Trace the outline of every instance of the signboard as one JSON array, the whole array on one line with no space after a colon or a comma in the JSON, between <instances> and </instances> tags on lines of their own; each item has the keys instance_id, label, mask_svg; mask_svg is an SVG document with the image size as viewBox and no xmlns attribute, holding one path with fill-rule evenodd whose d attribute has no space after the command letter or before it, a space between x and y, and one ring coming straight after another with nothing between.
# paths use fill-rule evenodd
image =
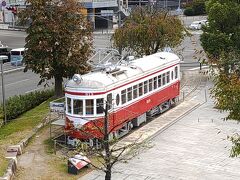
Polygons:
<instances>
[{"instance_id":1,"label":"signboard","mask_svg":"<svg viewBox=\"0 0 240 180\"><path fill-rule=\"evenodd\" d=\"M64 103L56 102L50 102L50 110L51 112L55 112L64 113L65 109L64 107Z\"/></svg>"},{"instance_id":2,"label":"signboard","mask_svg":"<svg viewBox=\"0 0 240 180\"><path fill-rule=\"evenodd\" d=\"M114 13L113 10L101 10L101 16L113 16Z\"/></svg>"}]
</instances>

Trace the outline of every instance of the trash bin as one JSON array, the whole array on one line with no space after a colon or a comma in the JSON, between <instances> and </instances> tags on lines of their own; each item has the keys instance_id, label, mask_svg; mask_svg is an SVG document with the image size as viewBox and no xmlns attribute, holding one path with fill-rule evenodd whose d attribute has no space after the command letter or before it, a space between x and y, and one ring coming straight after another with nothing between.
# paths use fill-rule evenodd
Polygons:
<instances>
[{"instance_id":1,"label":"trash bin","mask_svg":"<svg viewBox=\"0 0 240 180\"><path fill-rule=\"evenodd\" d=\"M75 155L74 157L68 159L68 173L77 175L79 173L80 169L81 169L86 166L89 165L90 161L86 156L79 155Z\"/></svg>"}]
</instances>

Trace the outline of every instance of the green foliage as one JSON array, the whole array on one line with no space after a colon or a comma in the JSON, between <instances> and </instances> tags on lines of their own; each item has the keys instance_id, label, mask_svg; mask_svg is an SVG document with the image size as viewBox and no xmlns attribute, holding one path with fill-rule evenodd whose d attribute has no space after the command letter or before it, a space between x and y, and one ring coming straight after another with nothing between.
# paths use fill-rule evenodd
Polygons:
<instances>
[{"instance_id":1,"label":"green foliage","mask_svg":"<svg viewBox=\"0 0 240 180\"><path fill-rule=\"evenodd\" d=\"M6 110L7 120L9 121L16 118L25 112L37 106L43 102L47 100L54 95L54 91L52 90L46 90L44 91L38 91L32 92L28 94L22 95L17 95L9 98L6 103ZM1 106L2 108L2 105Z\"/></svg>"},{"instance_id":2,"label":"green foliage","mask_svg":"<svg viewBox=\"0 0 240 180\"><path fill-rule=\"evenodd\" d=\"M215 83L211 93L215 100L216 105L218 108L229 112L227 119L231 119L235 120L240 121L240 68L239 70L240 64L240 7L239 0L208 0L206 7L209 22L208 26L203 27L203 33L200 38L203 48L207 53L210 60L216 65L219 72L215 79ZM240 139L234 136L229 139L233 142L233 147L231 153L232 157L240 155Z\"/></svg>"},{"instance_id":3,"label":"green foliage","mask_svg":"<svg viewBox=\"0 0 240 180\"><path fill-rule=\"evenodd\" d=\"M31 21L30 25L27 29L26 45L25 44L26 52L24 56L26 66L25 70L32 69L35 73L40 74L41 80L39 83L41 83L48 79L55 78L55 96L62 96L62 83L63 77L66 78L72 77L76 73L82 74L90 70L90 68L87 62L88 58L91 54L92 50L92 30L90 24L82 13L81 7L76 0L43 0L39 1L29 0L26 2L32 5L21 12L19 17L21 23Z\"/></svg>"},{"instance_id":4,"label":"green foliage","mask_svg":"<svg viewBox=\"0 0 240 180\"><path fill-rule=\"evenodd\" d=\"M194 11L192 7L187 7L184 11L184 15L189 16L194 16L194 14L195 16Z\"/></svg>"},{"instance_id":5,"label":"green foliage","mask_svg":"<svg viewBox=\"0 0 240 180\"><path fill-rule=\"evenodd\" d=\"M0 128L0 144L1 144L3 140L8 138L8 136L13 135L11 134L22 132L28 130L26 131L30 131L37 125L38 125L49 112L49 106L50 100L42 103L38 106L26 112L17 118L5 125ZM16 140L14 140L13 144L18 142L20 140L26 136L26 135L22 137L16 137L15 136ZM12 138L11 141L13 140Z\"/></svg>"},{"instance_id":6,"label":"green foliage","mask_svg":"<svg viewBox=\"0 0 240 180\"><path fill-rule=\"evenodd\" d=\"M232 157L236 157L239 156L240 152L240 135L236 133L237 134L232 135L234 136L228 137L233 144L235 146L232 147L230 156Z\"/></svg>"},{"instance_id":7,"label":"green foliage","mask_svg":"<svg viewBox=\"0 0 240 180\"><path fill-rule=\"evenodd\" d=\"M209 22L208 26L203 27L203 33L200 38L203 48L210 57L214 58L218 58L223 50L224 51L227 52L231 50L240 51L240 3L235 0L210 0L207 4L208 23Z\"/></svg>"},{"instance_id":8,"label":"green foliage","mask_svg":"<svg viewBox=\"0 0 240 180\"><path fill-rule=\"evenodd\" d=\"M151 11L146 8L142 7L137 7L139 8L134 9L130 15L126 20L121 28L117 29L112 37L113 45L118 48L121 47L125 50L137 56L147 55L155 53L159 50L163 50L165 46L174 47L180 44L184 36L184 27L179 19L175 16L170 16L167 12Z\"/></svg>"},{"instance_id":9,"label":"green foliage","mask_svg":"<svg viewBox=\"0 0 240 180\"><path fill-rule=\"evenodd\" d=\"M201 15L206 14L205 6L205 2L207 1L203 0L194 0L193 2L188 5L184 11L184 15L188 16Z\"/></svg>"}]
</instances>

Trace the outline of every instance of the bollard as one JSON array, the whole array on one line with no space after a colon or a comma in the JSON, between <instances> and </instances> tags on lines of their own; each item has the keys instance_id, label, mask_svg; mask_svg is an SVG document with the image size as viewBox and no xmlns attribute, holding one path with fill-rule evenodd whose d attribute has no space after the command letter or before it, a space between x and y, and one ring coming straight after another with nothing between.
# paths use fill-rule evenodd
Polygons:
<instances>
[{"instance_id":1,"label":"bollard","mask_svg":"<svg viewBox=\"0 0 240 180\"><path fill-rule=\"evenodd\" d=\"M205 88L205 102L207 102L207 93Z\"/></svg>"}]
</instances>

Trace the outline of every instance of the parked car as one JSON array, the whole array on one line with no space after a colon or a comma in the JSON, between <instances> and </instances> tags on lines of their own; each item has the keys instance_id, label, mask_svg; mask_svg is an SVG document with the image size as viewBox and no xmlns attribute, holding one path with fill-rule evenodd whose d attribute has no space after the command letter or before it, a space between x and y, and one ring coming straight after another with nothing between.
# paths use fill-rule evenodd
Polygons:
<instances>
[{"instance_id":1,"label":"parked car","mask_svg":"<svg viewBox=\"0 0 240 180\"><path fill-rule=\"evenodd\" d=\"M201 29L203 25L207 25L208 21L206 20L199 20L201 21L196 21L192 22L190 26L188 27L191 29L196 30L200 30Z\"/></svg>"},{"instance_id":2,"label":"parked car","mask_svg":"<svg viewBox=\"0 0 240 180\"><path fill-rule=\"evenodd\" d=\"M7 58L9 59L3 60L3 63L10 62L10 54L11 48L10 48L6 46L0 46L0 55L4 55L9 57Z\"/></svg>"}]
</instances>

